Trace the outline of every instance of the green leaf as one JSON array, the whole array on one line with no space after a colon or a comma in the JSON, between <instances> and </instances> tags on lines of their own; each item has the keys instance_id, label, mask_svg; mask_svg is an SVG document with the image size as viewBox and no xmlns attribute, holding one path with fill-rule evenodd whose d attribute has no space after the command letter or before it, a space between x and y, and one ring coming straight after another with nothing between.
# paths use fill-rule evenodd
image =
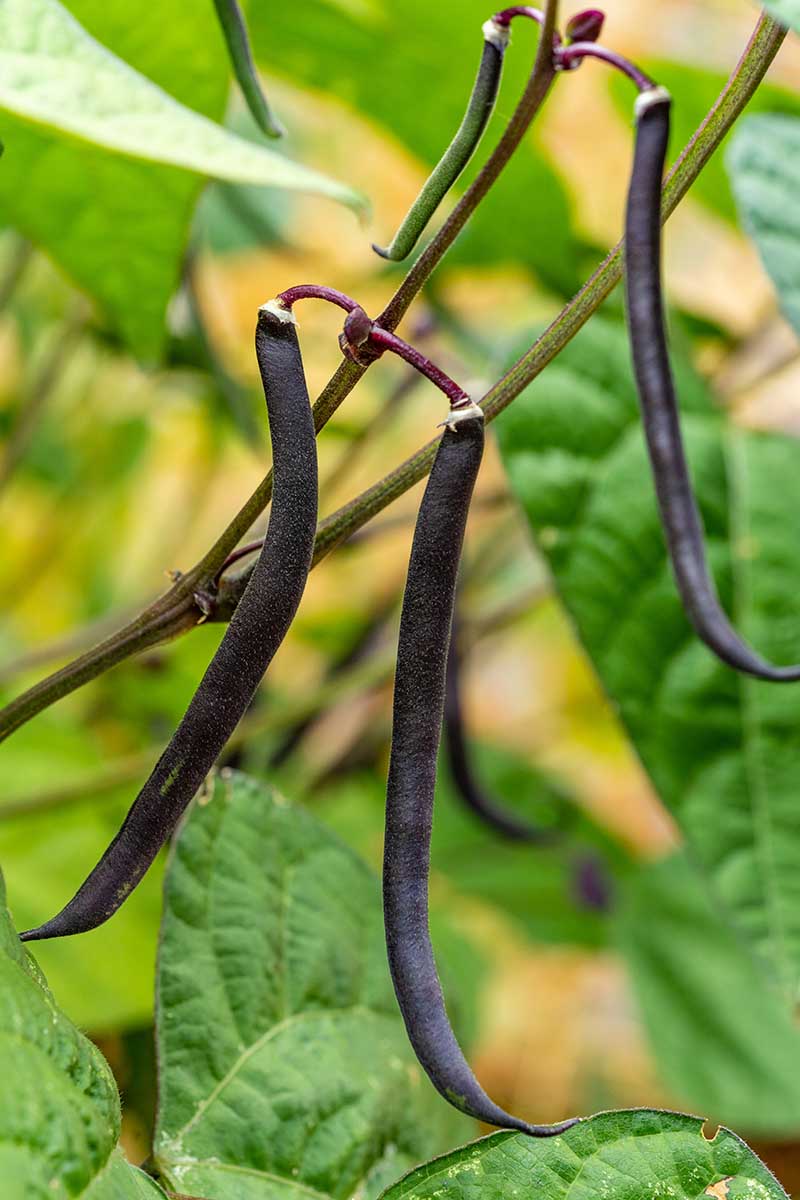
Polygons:
<instances>
[{"instance_id":1,"label":"green leaf","mask_svg":"<svg viewBox=\"0 0 800 1200\"><path fill-rule=\"evenodd\" d=\"M617 919L620 948L627 960L648 1036L664 1082L683 1105L741 1129L774 1137L795 1133L800 1126L800 1033L778 994L717 912L700 878L681 854L643 868L624 887Z\"/></svg>"},{"instance_id":2,"label":"green leaf","mask_svg":"<svg viewBox=\"0 0 800 1200\"><path fill-rule=\"evenodd\" d=\"M124 1158L120 1152L116 1151L109 1160L105 1168L82 1195L80 1200L159 1200L165 1200L165 1194L153 1179L140 1170L131 1166Z\"/></svg>"},{"instance_id":3,"label":"green leaf","mask_svg":"<svg viewBox=\"0 0 800 1200\"><path fill-rule=\"evenodd\" d=\"M527 515L573 624L661 797L676 814L696 858L709 872L716 892L752 943L770 960L790 993L796 989L800 964L800 886L796 802L800 781L796 740L800 717L800 689L765 684L740 676L716 661L692 632L683 613L667 561L643 436L624 329L605 320L595 320L510 408L499 422L500 443L512 485ZM796 441L790 437L749 433L726 422L680 354L675 356L687 448L721 598L743 634L771 659L783 663L800 654L796 583L800 573L800 545L793 533L800 497Z\"/></svg>"},{"instance_id":4,"label":"green leaf","mask_svg":"<svg viewBox=\"0 0 800 1200\"><path fill-rule=\"evenodd\" d=\"M784 24L792 28L796 31L800 31L800 0L769 0L767 7L774 17Z\"/></svg>"},{"instance_id":5,"label":"green leaf","mask_svg":"<svg viewBox=\"0 0 800 1200\"><path fill-rule=\"evenodd\" d=\"M731 180L744 225L754 240L777 291L782 308L796 331L800 334L800 219L796 203L800 173L797 165L800 152L800 120L790 117L765 115L747 119L738 126L728 153L727 160Z\"/></svg>"},{"instance_id":6,"label":"green leaf","mask_svg":"<svg viewBox=\"0 0 800 1200\"><path fill-rule=\"evenodd\" d=\"M407 1167L452 1144L472 1126L436 1095L412 1057L386 971L378 882L363 864L310 817L248 778L225 771L196 803L181 830L168 870L159 969L157 1013L161 1101L154 1149L161 1171L176 1190L213 1194L216 1200L307 1200L308 1194L345 1199L355 1194L372 1197Z\"/></svg>"},{"instance_id":7,"label":"green leaf","mask_svg":"<svg viewBox=\"0 0 800 1200\"><path fill-rule=\"evenodd\" d=\"M0 1070L3 1080L3 1099L0 1105L0 1176L5 1200L67 1200L84 1196L85 1200L142 1200L165 1195L153 1182L129 1165L116 1150L121 1116L116 1083L100 1052L74 1027L57 1006L35 962L18 941L5 906L5 889L0 881Z\"/></svg>"},{"instance_id":8,"label":"green leaf","mask_svg":"<svg viewBox=\"0 0 800 1200\"><path fill-rule=\"evenodd\" d=\"M98 300L137 353L146 358L157 357L163 344L165 308L176 284L191 213L203 175L252 184L316 191L356 207L362 202L348 189L268 149L233 135L206 117L221 117L229 77L227 59L210 3L169 0L148 18L149 40L139 18L131 20L129 5L113 0L102 10L95 0L75 0L72 7L80 17L83 7L102 46L55 0L7 0L0 8L0 103L5 154L0 175L0 215L43 246L78 284ZM173 71L188 108L151 81L154 74L173 92ZM134 58L138 71L122 59Z\"/></svg>"},{"instance_id":9,"label":"green leaf","mask_svg":"<svg viewBox=\"0 0 800 1200\"><path fill-rule=\"evenodd\" d=\"M347 12L322 0L307 0L301 5L256 5L249 21L255 52L268 70L299 83L333 94L393 135L419 159L423 171L433 166L447 147L463 116L481 53L481 27L489 12L483 0L462 0L456 10L449 4L420 5L418 0L399 0L384 8L354 5ZM445 269L460 265L494 266L500 263L529 267L558 292L571 293L580 283L578 249L571 225L570 206L566 190L534 136L526 139L447 257ZM495 112L476 155L455 190L459 193L497 142L523 90L535 53L537 32L526 24L514 32L514 44L506 55L503 81ZM380 244L389 241L396 230L373 228L373 236ZM419 90L410 80L435 80L435 88ZM440 212L431 223L431 232L443 220Z\"/></svg>"},{"instance_id":10,"label":"green leaf","mask_svg":"<svg viewBox=\"0 0 800 1200\"><path fill-rule=\"evenodd\" d=\"M0 106L21 117L120 154L189 169L196 173L230 181L318 192L360 210L364 203L349 189L264 147L234 134L186 108L93 39L57 0L6 0L0 12Z\"/></svg>"},{"instance_id":11,"label":"green leaf","mask_svg":"<svg viewBox=\"0 0 800 1200\"><path fill-rule=\"evenodd\" d=\"M704 1138L702 1119L646 1109L599 1114L578 1124L556 1139L535 1139L518 1134L498 1133L423 1166L387 1190L382 1200L494 1200L556 1200L568 1196L576 1200L611 1197L615 1200L655 1200L659 1197L712 1198L719 1200L784 1200L785 1193L777 1181L747 1146L729 1130L719 1130L712 1141Z\"/></svg>"},{"instance_id":12,"label":"green leaf","mask_svg":"<svg viewBox=\"0 0 800 1200\"><path fill-rule=\"evenodd\" d=\"M81 937L55 939L37 945L37 957L62 1005L76 1023L95 1032L117 1030L150 1021L153 1009L152 973L161 906L160 871L152 871L115 920ZM0 862L4 869L13 916L18 929L31 928L62 908L112 840L137 790L130 785L97 797L87 788L85 802L32 815L0 819ZM78 722L50 713L20 729L3 747L5 803L52 791L60 782L91 777L105 760L102 747L95 744Z\"/></svg>"}]
</instances>

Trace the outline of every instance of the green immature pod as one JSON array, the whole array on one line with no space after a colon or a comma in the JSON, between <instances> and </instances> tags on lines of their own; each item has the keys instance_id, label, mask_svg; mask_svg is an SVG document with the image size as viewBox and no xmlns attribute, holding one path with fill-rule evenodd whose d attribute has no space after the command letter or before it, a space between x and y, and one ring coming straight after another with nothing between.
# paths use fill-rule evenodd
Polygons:
<instances>
[{"instance_id":1,"label":"green immature pod","mask_svg":"<svg viewBox=\"0 0 800 1200\"><path fill-rule=\"evenodd\" d=\"M409 1038L420 1063L439 1092L458 1109L488 1123L538 1136L555 1136L574 1122L557 1127L534 1127L502 1110L481 1088L464 1057L448 1019L428 928L428 884L435 781L445 690L445 674L459 562L470 501L484 450L484 424L481 409L467 402L452 412L434 462L417 519L402 610L395 684L392 743L387 793L383 886L386 939L392 979Z\"/></svg>"},{"instance_id":2,"label":"green immature pod","mask_svg":"<svg viewBox=\"0 0 800 1200\"><path fill-rule=\"evenodd\" d=\"M285 135L285 129L272 112L261 86L253 59L244 18L237 0L214 0L215 7L237 81L253 118L261 130L270 138L279 138Z\"/></svg>"},{"instance_id":3,"label":"green immature pod","mask_svg":"<svg viewBox=\"0 0 800 1200\"><path fill-rule=\"evenodd\" d=\"M410 254L437 209L470 160L480 141L495 105L501 79L504 56L509 39L509 28L496 23L492 18L483 26L484 42L480 65L465 114L455 136L415 200L390 245L385 249L373 244L373 248L381 257L394 261L401 261Z\"/></svg>"},{"instance_id":4,"label":"green immature pod","mask_svg":"<svg viewBox=\"0 0 800 1200\"><path fill-rule=\"evenodd\" d=\"M266 397L273 454L274 491L267 536L252 575L223 638L175 734L128 813L120 831L71 901L49 922L22 935L26 941L70 935L95 928L111 917L141 880L209 772L244 713L289 628L302 597L311 563L317 518L317 464L315 432L293 316L278 305L265 305L260 312L256 333L256 350Z\"/></svg>"},{"instance_id":5,"label":"green immature pod","mask_svg":"<svg viewBox=\"0 0 800 1200\"><path fill-rule=\"evenodd\" d=\"M718 658L742 673L773 682L792 682L800 679L800 666L777 667L761 658L735 632L722 608L706 560L702 520L695 501L682 438L678 406L668 351L661 279L661 204L662 182L670 125L670 97L664 88L651 87L641 93L636 102L636 143L627 207L625 253L628 328L646 438L665 537L676 583L688 616L699 637Z\"/></svg>"}]
</instances>

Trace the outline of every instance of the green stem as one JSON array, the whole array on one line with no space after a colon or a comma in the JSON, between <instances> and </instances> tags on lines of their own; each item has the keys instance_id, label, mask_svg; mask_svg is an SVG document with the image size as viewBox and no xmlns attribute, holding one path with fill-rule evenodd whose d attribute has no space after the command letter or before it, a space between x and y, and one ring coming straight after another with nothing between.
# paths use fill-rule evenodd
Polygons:
<instances>
[{"instance_id":1,"label":"green stem","mask_svg":"<svg viewBox=\"0 0 800 1200\"><path fill-rule=\"evenodd\" d=\"M761 18L736 69L712 108L672 168L665 184L661 216L665 221L675 209L741 114L768 70L786 35L786 30L765 13ZM593 275L530 349L487 394L482 402L487 422L495 419L541 372L567 345L618 284L622 276L624 244L620 241ZM322 522L318 531L314 559L316 563L429 473L439 440L434 439L382 480ZM226 597L225 607L235 607L236 596ZM237 581L237 590L247 582L245 578Z\"/></svg>"},{"instance_id":2,"label":"green stem","mask_svg":"<svg viewBox=\"0 0 800 1200\"><path fill-rule=\"evenodd\" d=\"M207 605L207 591L231 551L240 542L271 500L272 476L270 471L205 556L187 573L178 577L172 587L126 626L12 701L0 714L0 742L41 711L137 652L187 633L201 621ZM471 214L489 190L527 130L553 79L550 49L556 21L558 0L548 0L539 50L529 83L508 129L471 187L426 249L382 315L381 325L392 331ZM364 375L366 368L344 359L314 405L315 428L320 431ZM537 83L537 74L543 75L544 85Z\"/></svg>"},{"instance_id":3,"label":"green stem","mask_svg":"<svg viewBox=\"0 0 800 1200\"><path fill-rule=\"evenodd\" d=\"M24 393L7 440L0 463L0 492L6 488L27 450L48 402L61 381L70 359L80 348L80 334L85 322L84 304L80 303L69 317L52 333L52 341L42 356L42 360Z\"/></svg>"},{"instance_id":4,"label":"green stem","mask_svg":"<svg viewBox=\"0 0 800 1200\"><path fill-rule=\"evenodd\" d=\"M178 579L172 588L120 631L17 698L0 713L0 741L46 707L135 653L174 638L194 627L202 618L196 598L215 578L223 562L265 508L271 496L271 475L267 475L217 542L191 571ZM786 29L764 13L740 61L714 105L672 169L664 192L664 216L671 214L756 92L786 35ZM536 343L490 391L484 401L488 421L493 419L522 391L566 345L621 280L622 248L620 243ZM316 562L422 478L429 471L436 445L434 440L364 494L321 523L315 555ZM473 196L475 206L486 192L478 187L494 156L424 252L379 320L384 327L393 329L468 217L465 206ZM315 404L315 427L321 428L366 371L344 360ZM229 615L238 598L231 583L220 596L219 619ZM539 47L553 43L545 30ZM247 574L234 581L243 590ZM548 5L548 15L554 20L554 6Z\"/></svg>"},{"instance_id":5,"label":"green stem","mask_svg":"<svg viewBox=\"0 0 800 1200\"><path fill-rule=\"evenodd\" d=\"M244 746L257 737L285 735L299 723L312 721L336 705L386 685L392 679L396 657L390 648L379 648L366 661L361 659L341 673L324 680L314 689L295 696L283 698L280 704L263 713L258 713L245 717L226 747L226 754ZM135 782L148 774L163 748L151 747L140 752L122 757L90 775L36 793L8 798L0 806L0 823L22 817L45 815L54 810L96 801L103 796L112 801L119 789ZM464 636L469 646L502 631L526 614L548 593L540 587L527 588L492 611L464 619Z\"/></svg>"}]
</instances>

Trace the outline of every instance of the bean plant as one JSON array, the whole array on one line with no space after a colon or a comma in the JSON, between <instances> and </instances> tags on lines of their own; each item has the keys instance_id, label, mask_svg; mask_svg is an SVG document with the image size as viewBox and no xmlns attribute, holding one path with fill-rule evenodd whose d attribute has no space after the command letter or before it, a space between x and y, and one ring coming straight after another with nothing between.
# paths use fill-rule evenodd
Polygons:
<instances>
[{"instance_id":1,"label":"bean plant","mask_svg":"<svg viewBox=\"0 0 800 1200\"><path fill-rule=\"evenodd\" d=\"M0 733L10 755L43 728L37 770L49 787L0 804L0 848L9 876L2 908L0 1028L6 1099L0 1109L0 1178L9 1197L349 1198L655 1196L778 1198L788 1193L756 1151L800 1130L800 1035L795 1028L800 932L795 847L800 638L792 516L800 499L791 436L752 430L719 410L688 348L703 344L709 357L745 352L722 326L666 307L662 227L688 193L731 220L729 185L790 326L800 328L796 153L800 150L800 101L764 79L800 14L795 0L778 0L758 16L738 60L720 84L662 61L635 62L614 45L623 30L601 10L516 5L473 19L478 7L402 5L366 12L327 0L294 6L177 0L136 16L116 0L1 0L4 269L1 304L26 353L35 343L31 305L62 294L69 309L8 425L0 488L35 470L47 409L79 346L94 356L204 381L216 428L272 455L270 470L199 561L128 621L83 632L42 659L64 664L17 688L36 661L9 665ZM519 528L532 535L542 589L550 584L682 846L654 865L594 822L567 779L526 760L505 784L464 704L464 668L480 635L475 578L508 589L521 568ZM557 941L615 946L627 966L660 1082L651 1107L561 1112L546 1094L518 1102L500 1076L487 1083L471 1052L488 965L460 909L476 897L537 942L549 919ZM280 207L291 192L352 209L361 218L357 243L376 266L368 297L345 292L353 278L309 278L308 227L293 231L304 273L292 277L292 253L249 317L265 413L223 359L203 310L200 276L208 242L235 227L251 255L281 248ZM602 254L556 226L570 217L559 182L534 138L552 93L589 71L605 74L631 137L622 240L580 285L577 268ZM423 480L401 587L382 597L299 705L271 668L302 627L313 567L384 535L392 517L375 519ZM106 764L93 785L54 787L59 749L47 726L91 684L113 712L121 665L185 637L193 683L156 726L158 749ZM367 201L357 189L305 164L292 110L309 87L350 100L428 159L429 174L393 235L370 244ZM515 260L519 230L537 282L566 303L537 335L507 329L508 305L472 325L442 286L450 261ZM159 931L151 1076L127 1082L72 1020L97 1032L147 1016L129 995L148 957L130 939L130 915ZM391 684L391 721L363 731L354 764L342 742L327 776L303 775L310 730L337 714L342 693L367 695ZM427 389L429 441L360 494L350 485L365 446L392 453L391 425L418 384ZM374 419L350 437L332 479L322 468L321 435L364 377L391 378L390 361L406 372ZM306 375L304 317L313 308L339 314L328 352L337 369L312 403ZM477 542L488 427L492 422L513 507ZM391 83L412 74L414 45L433 56L429 96L396 108ZM452 127L419 150L440 83ZM535 607L530 589L483 622L489 632ZM130 1145L137 1082L151 1128ZM480 60L470 93L461 96L467 44ZM121 1023L102 1004L111 983L123 994ZM347 817L357 777L372 790ZM339 484L351 498L332 512L325 506ZM381 846L381 881L364 860ZM98 715L73 707L79 730ZM61 503L81 485L64 479Z\"/></svg>"}]
</instances>

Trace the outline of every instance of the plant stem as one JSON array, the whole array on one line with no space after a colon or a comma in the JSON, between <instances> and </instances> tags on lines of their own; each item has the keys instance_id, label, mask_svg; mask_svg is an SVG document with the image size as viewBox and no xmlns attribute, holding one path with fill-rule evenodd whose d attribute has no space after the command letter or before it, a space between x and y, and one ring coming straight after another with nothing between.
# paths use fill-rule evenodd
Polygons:
<instances>
[{"instance_id":1,"label":"plant stem","mask_svg":"<svg viewBox=\"0 0 800 1200\"><path fill-rule=\"evenodd\" d=\"M269 473L205 557L169 590L121 630L14 700L0 714L0 741L45 708L132 655L191 630L203 617L195 598L215 578L223 562L265 508L271 496L271 477ZM764 13L760 19L740 61L708 114L671 170L664 192L663 215L670 215L732 127L761 83L786 35L786 29ZM486 420L493 420L570 341L616 286L622 274L622 247L619 243L591 278L532 347L490 391L483 401ZM363 495L323 521L318 532L315 563L423 477L431 467L437 441L431 442ZM382 327L393 329L466 220L465 204L472 195L476 205L492 183L478 185L494 159L494 154L449 219L421 256L380 318ZM365 368L344 360L314 406L315 427L319 430L365 373ZM238 599L232 583L221 589L215 619L226 620ZM242 590L248 578L245 572L235 583ZM543 36L539 48L551 44L553 39ZM554 22L554 5L548 5L548 14ZM506 143L503 138L495 153Z\"/></svg>"},{"instance_id":2,"label":"plant stem","mask_svg":"<svg viewBox=\"0 0 800 1200\"><path fill-rule=\"evenodd\" d=\"M188 632L204 618L206 590L218 574L227 557L265 509L271 498L272 478L271 470L209 551L189 572L177 578L173 586L124 628L15 699L0 712L0 742L36 714L135 653ZM523 137L551 85L554 75L551 50L559 0L547 0L542 34L532 74L511 123L478 177L423 253L379 320L382 327L392 332L469 217L492 186ZM366 368L344 359L314 405L315 428L320 431L364 375Z\"/></svg>"},{"instance_id":3,"label":"plant stem","mask_svg":"<svg viewBox=\"0 0 800 1200\"><path fill-rule=\"evenodd\" d=\"M5 310L14 294L33 256L34 248L28 240L21 237L16 237L8 262L5 267L5 272L0 282L0 312Z\"/></svg>"},{"instance_id":4,"label":"plant stem","mask_svg":"<svg viewBox=\"0 0 800 1200\"><path fill-rule=\"evenodd\" d=\"M568 46L558 48L556 52L556 60L562 70L571 70L578 66L585 58L590 57L600 60L624 74L632 81L640 92L646 91L655 86L653 79L623 56L592 41L586 42L575 42Z\"/></svg>"},{"instance_id":5,"label":"plant stem","mask_svg":"<svg viewBox=\"0 0 800 1200\"><path fill-rule=\"evenodd\" d=\"M714 105L670 171L664 190L661 216L665 220L673 212L742 112L766 73L786 35L786 30L768 15L762 15L739 63ZM620 241L593 275L531 348L487 394L482 402L487 422L493 420L526 388L572 339L618 284L622 275L623 245ZM313 562L318 563L334 548L426 475L430 469L438 442L434 439L382 480L323 521L318 531ZM235 598L227 597L225 608Z\"/></svg>"},{"instance_id":6,"label":"plant stem","mask_svg":"<svg viewBox=\"0 0 800 1200\"><path fill-rule=\"evenodd\" d=\"M255 737L261 739L266 735L286 736L300 723L309 724L334 705L391 683L395 664L395 655L391 647L383 647L378 643L372 647L368 658L358 657L310 691L283 699L278 706L245 717L226 746L226 754L244 746ZM0 803L0 823L22 817L44 815L54 810L98 801L102 796L112 800L119 789L135 782L149 773L163 748L153 746L139 752L124 756L91 774L28 795L14 796ZM538 586L527 587L502 605L464 620L465 637L471 647L490 635L501 632L530 611L547 593ZM384 602L387 618L390 606Z\"/></svg>"},{"instance_id":7,"label":"plant stem","mask_svg":"<svg viewBox=\"0 0 800 1200\"><path fill-rule=\"evenodd\" d=\"M495 182L518 147L547 96L555 77L552 49L558 10L557 0L548 0L545 6L537 54L534 67L519 103L497 146L476 178L460 200L444 225L416 261L395 295L377 319L377 324L392 331L402 318L416 295Z\"/></svg>"},{"instance_id":8,"label":"plant stem","mask_svg":"<svg viewBox=\"0 0 800 1200\"><path fill-rule=\"evenodd\" d=\"M27 451L49 399L60 382L70 359L80 347L80 334L85 323L85 311L82 303L76 306L72 314L54 331L51 344L46 349L32 379L25 389L0 461L0 491L4 490Z\"/></svg>"}]
</instances>

